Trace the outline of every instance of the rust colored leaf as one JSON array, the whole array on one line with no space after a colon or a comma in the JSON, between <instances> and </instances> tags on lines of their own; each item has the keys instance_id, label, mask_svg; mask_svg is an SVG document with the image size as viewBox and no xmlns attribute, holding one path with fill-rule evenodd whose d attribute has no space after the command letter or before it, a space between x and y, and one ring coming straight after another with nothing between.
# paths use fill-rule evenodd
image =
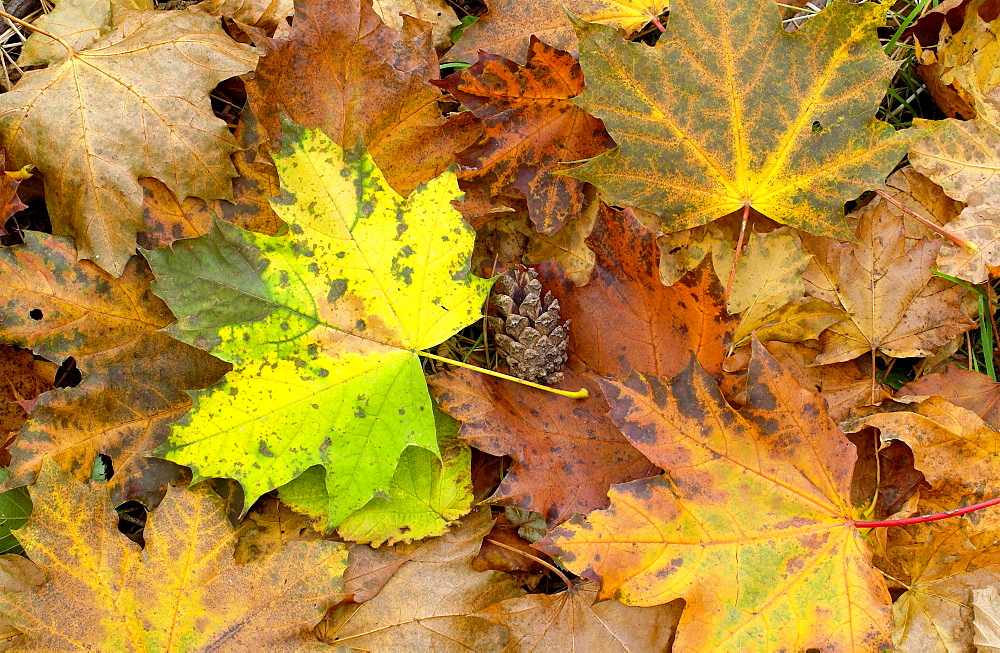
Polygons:
<instances>
[{"instance_id":1,"label":"rust colored leaf","mask_svg":"<svg viewBox=\"0 0 1000 653\"><path fill-rule=\"evenodd\" d=\"M594 373L584 369L577 371L566 368L564 380L557 386L568 389L587 388L591 396L567 406L566 398L466 370L442 373L430 379L429 385L441 409L462 423L460 438L476 448L494 455L511 455L518 461L489 500L543 513L550 528L579 512L583 514L607 505L607 490L613 484L656 474L657 468L625 440L606 415L607 407Z\"/></svg>"},{"instance_id":2,"label":"rust colored leaf","mask_svg":"<svg viewBox=\"0 0 1000 653\"><path fill-rule=\"evenodd\" d=\"M540 651L602 652L623 651L665 651L669 649L683 605L680 601L651 607L626 606L614 600L598 601L598 584L591 582L573 583L567 590L554 595L532 594L507 600L490 606L478 614L493 622L507 627L511 632L511 640L504 650L513 653Z\"/></svg>"},{"instance_id":3,"label":"rust colored leaf","mask_svg":"<svg viewBox=\"0 0 1000 653\"><path fill-rule=\"evenodd\" d=\"M492 525L488 510L480 509L470 514L457 529L443 536L412 545L408 560L402 564L377 595L364 603L346 602L332 609L316 629L318 637L327 644L371 651L416 650L449 650L500 651L509 639L506 629L493 624L474 614L491 604L524 593L512 577L497 571L475 572L471 565L482 539Z\"/></svg>"},{"instance_id":4,"label":"rust colored leaf","mask_svg":"<svg viewBox=\"0 0 1000 653\"><path fill-rule=\"evenodd\" d=\"M900 397L913 396L932 396L941 397L953 404L969 410L977 414L988 424L995 429L1000 429L1000 384L993 381L990 377L975 371L960 368L948 364L943 372L923 376L907 384L898 390L896 395Z\"/></svg>"},{"instance_id":5,"label":"rust colored leaf","mask_svg":"<svg viewBox=\"0 0 1000 653\"><path fill-rule=\"evenodd\" d=\"M667 0L565 0L561 2L520 2L516 0L488 0L489 14L464 30L462 40L447 54L447 60L474 63L481 49L519 62L524 60L532 35L551 46L576 53L577 39L566 12L590 21L611 26L632 34L640 30L668 8Z\"/></svg>"},{"instance_id":6,"label":"rust colored leaf","mask_svg":"<svg viewBox=\"0 0 1000 653\"><path fill-rule=\"evenodd\" d=\"M160 445L168 434L166 425L187 411L192 402L185 390L207 387L220 379L230 367L204 352L158 332L174 320L167 306L149 290L152 275L142 258L132 257L119 280L87 261L77 262L77 252L66 239L25 231L24 244L0 249L0 339L57 362L73 355L84 377L81 385L44 394L11 450L12 458L8 485L23 485L32 483L45 455L50 455L62 469L82 481L90 477L95 455L102 452L113 459L116 472L111 486L127 483L132 476L131 465L139 463L139 454Z\"/></svg>"},{"instance_id":7,"label":"rust colored leaf","mask_svg":"<svg viewBox=\"0 0 1000 653\"><path fill-rule=\"evenodd\" d=\"M53 374L42 366L37 365L31 352L23 350L16 350L10 346L0 345L0 440L5 442L8 436L19 431L28 418L27 412L19 402L36 399L40 395L53 389Z\"/></svg>"},{"instance_id":8,"label":"rust colored leaf","mask_svg":"<svg viewBox=\"0 0 1000 653\"><path fill-rule=\"evenodd\" d=\"M453 162L452 153L464 149L478 137L481 129L476 118L467 113L445 119L437 105L443 94L429 82L439 77L438 61L426 24L411 18L404 21L402 33L384 25L367 0L346 0L332 4L324 0L306 0L296 3L296 13L287 39L270 39L259 44L266 52L252 79L247 82L248 101L259 121L271 152L280 149L281 137L280 112L309 129L319 128L343 148L353 147L362 136L366 147L394 190L406 197L419 183L429 181Z\"/></svg>"},{"instance_id":9,"label":"rust colored leaf","mask_svg":"<svg viewBox=\"0 0 1000 653\"><path fill-rule=\"evenodd\" d=\"M997 444L1000 439L1000 433L990 427L975 413L938 397L931 397L921 402L904 404L886 400L881 406L860 409L842 424L846 432L855 432L867 426L878 428L883 440L898 439L906 443L913 452L915 468L924 473L931 490L921 492L946 510L958 508L994 498L998 495L995 479L1000 478L1000 458L997 454ZM1000 510L983 510L972 513L966 518L969 530L984 532L996 530L1000 525Z\"/></svg>"},{"instance_id":10,"label":"rust colored leaf","mask_svg":"<svg viewBox=\"0 0 1000 653\"><path fill-rule=\"evenodd\" d=\"M24 177L22 173L0 174L0 236L6 235L4 225L10 216L27 207L17 196L17 188ZM6 151L0 148L0 171L6 171L5 163L7 156Z\"/></svg>"},{"instance_id":11,"label":"rust colored leaf","mask_svg":"<svg viewBox=\"0 0 1000 653\"><path fill-rule=\"evenodd\" d=\"M664 287L659 280L659 250L654 233L648 231L628 215L603 206L594 231L587 242L595 254L596 262L589 284L577 289L555 266L542 266L539 277L560 301L562 314L572 319L571 348L590 369L603 376L622 377L633 371L671 377L686 364L690 352L694 352L702 366L712 375L721 376L723 359L732 340L737 318L728 315L722 286L707 262L672 286Z\"/></svg>"},{"instance_id":12,"label":"rust colored leaf","mask_svg":"<svg viewBox=\"0 0 1000 653\"><path fill-rule=\"evenodd\" d=\"M893 357L929 356L934 348L950 341L954 336L973 328L976 324L958 308L966 291L962 287L935 276L932 272L942 240L921 240L908 249L903 216L881 197L875 197L871 202L855 211L858 222L855 232L858 244L815 239L809 241L817 265L805 273L815 287L832 289L834 299L851 317L829 328L822 336L823 350L814 362L821 364L848 361L874 350ZM824 298L825 291L809 290L813 295Z\"/></svg>"},{"instance_id":13,"label":"rust colored leaf","mask_svg":"<svg viewBox=\"0 0 1000 653\"><path fill-rule=\"evenodd\" d=\"M871 650L887 645L889 596L880 575L871 567L868 543L852 525L853 511L848 498L856 451L826 413L823 398L802 388L755 340L749 374L748 404L738 412L725 402L715 382L694 360L673 379L633 373L622 381L602 380L615 422L634 445L667 471L668 475L617 486L610 491L611 507L557 528L539 546L561 557L571 571L602 581L601 598L616 598L629 605L652 606L682 597L686 601L674 651L786 649Z\"/></svg>"},{"instance_id":14,"label":"rust colored leaf","mask_svg":"<svg viewBox=\"0 0 1000 653\"><path fill-rule=\"evenodd\" d=\"M118 517L102 484L85 485L60 472L51 460L44 463L37 485L30 489L35 508L26 526L17 533L29 557L47 577L47 581L35 590L17 591L0 582L0 611L26 638L25 648L56 650L206 650L215 647L276 650L317 644L309 631L329 606L343 598L342 575L346 557L343 545L331 542L291 543L270 557L242 566L234 561L235 533L224 517L221 500L206 488L172 489L146 523L144 550L117 532Z\"/></svg>"},{"instance_id":15,"label":"rust colored leaf","mask_svg":"<svg viewBox=\"0 0 1000 653\"><path fill-rule=\"evenodd\" d=\"M526 196L530 216L538 231L551 235L561 228L568 219L579 216L584 206L584 182L553 173L567 167L564 163L592 157L614 146L601 122L569 100L583 91L584 83L582 69L569 53L551 47L532 37L525 67L499 56L483 52L473 66L433 83L449 92L484 122L485 130L479 140L456 156L459 163L471 169L466 175L488 174L493 193L511 185Z\"/></svg>"}]
</instances>

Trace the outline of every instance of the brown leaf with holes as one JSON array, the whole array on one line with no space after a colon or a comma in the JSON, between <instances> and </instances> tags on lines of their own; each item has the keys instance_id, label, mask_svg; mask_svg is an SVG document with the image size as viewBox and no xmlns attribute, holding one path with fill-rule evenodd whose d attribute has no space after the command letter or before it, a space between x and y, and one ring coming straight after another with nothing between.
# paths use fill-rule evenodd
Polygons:
<instances>
[{"instance_id":1,"label":"brown leaf with holes","mask_svg":"<svg viewBox=\"0 0 1000 653\"><path fill-rule=\"evenodd\" d=\"M66 239L28 231L24 233L25 244L0 249L0 341L28 349L55 362L73 356L83 376L82 384L44 394L12 447L9 486L31 484L46 454L82 482L89 478L97 452L111 456L114 466L113 488L128 483L133 474L143 474L144 465L130 469L141 453L157 447L168 434L167 424L186 412L192 402L185 390L206 387L221 379L230 365L158 331L174 321L170 310L150 291L151 273L142 258L132 258L119 280L87 261L77 262L78 253Z\"/></svg>"},{"instance_id":2,"label":"brown leaf with holes","mask_svg":"<svg viewBox=\"0 0 1000 653\"><path fill-rule=\"evenodd\" d=\"M474 177L486 174L494 194L511 185L525 196L530 216L538 231L550 235L558 231L568 220L579 216L584 206L584 182L554 173L567 168L566 163L592 157L614 146L602 123L571 101L584 87L583 73L579 65L569 53L551 47L532 37L525 67L500 56L482 52L474 65L433 83L446 90L484 122L485 130L477 142L456 155L458 162L469 169L462 176Z\"/></svg>"},{"instance_id":3,"label":"brown leaf with holes","mask_svg":"<svg viewBox=\"0 0 1000 653\"><path fill-rule=\"evenodd\" d=\"M496 603L477 614L506 627L511 631L511 639L504 651L512 653L535 651L605 652L620 651L665 651L669 650L683 606L680 600L652 607L627 606L615 600L598 601L598 583L587 581L573 582L567 590L553 595L533 594Z\"/></svg>"},{"instance_id":4,"label":"brown leaf with holes","mask_svg":"<svg viewBox=\"0 0 1000 653\"><path fill-rule=\"evenodd\" d=\"M258 119L271 152L279 150L281 141L280 113L309 129L319 128L342 147L353 147L360 137L393 189L406 197L419 183L429 181L453 162L452 153L464 149L478 137L481 129L478 119L467 112L448 118L442 117L437 101L444 96L429 82L440 77L437 56L430 40L429 25L413 18L404 20L402 33L384 25L367 0L345 0L331 4L325 0L302 0L296 4L296 13L287 39L268 39L257 44L265 54L252 79L247 81L248 102Z\"/></svg>"}]
</instances>

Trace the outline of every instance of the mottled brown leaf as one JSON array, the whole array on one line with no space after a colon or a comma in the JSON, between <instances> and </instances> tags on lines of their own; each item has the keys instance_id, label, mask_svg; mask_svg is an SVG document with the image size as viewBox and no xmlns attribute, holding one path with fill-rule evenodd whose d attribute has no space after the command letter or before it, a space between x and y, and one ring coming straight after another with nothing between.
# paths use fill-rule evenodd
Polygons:
<instances>
[{"instance_id":1,"label":"mottled brown leaf","mask_svg":"<svg viewBox=\"0 0 1000 653\"><path fill-rule=\"evenodd\" d=\"M499 56L483 52L473 66L434 83L449 92L484 122L485 130L477 142L456 155L458 162L470 169L464 176L487 174L494 193L512 185L526 197L530 216L538 231L551 235L561 228L568 219L579 216L584 206L584 182L554 173L567 167L565 163L590 158L614 146L600 121L570 101L584 89L582 69L569 53L551 47L532 37L525 67Z\"/></svg>"},{"instance_id":2,"label":"mottled brown leaf","mask_svg":"<svg viewBox=\"0 0 1000 653\"><path fill-rule=\"evenodd\" d=\"M128 469L138 455L159 445L168 434L166 425L187 411L192 401L184 390L207 387L220 379L230 367L204 352L158 332L174 320L167 306L149 290L152 275L142 258L132 258L118 280L88 261L77 262L78 253L66 239L25 231L24 244L0 249L0 339L57 362L73 355L84 377L81 385L48 393L41 399L12 448L10 485L31 484L45 455L51 456L62 469L82 481L90 477L95 455L101 452L112 457L116 473L111 485L125 484L133 473Z\"/></svg>"},{"instance_id":3,"label":"mottled brown leaf","mask_svg":"<svg viewBox=\"0 0 1000 653\"><path fill-rule=\"evenodd\" d=\"M988 424L995 429L1000 429L1000 383L996 383L988 375L947 364L943 372L923 376L905 385L897 391L896 395L900 397L913 396L935 396L944 398L953 404L969 410L977 414Z\"/></svg>"}]
</instances>

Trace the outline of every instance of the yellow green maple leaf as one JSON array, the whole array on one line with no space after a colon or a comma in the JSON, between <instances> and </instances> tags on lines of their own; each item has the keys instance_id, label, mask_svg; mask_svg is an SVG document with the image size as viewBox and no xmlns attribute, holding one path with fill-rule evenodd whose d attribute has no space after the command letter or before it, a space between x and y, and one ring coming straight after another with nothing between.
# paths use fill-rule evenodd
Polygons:
<instances>
[{"instance_id":1,"label":"yellow green maple leaf","mask_svg":"<svg viewBox=\"0 0 1000 653\"><path fill-rule=\"evenodd\" d=\"M874 117L887 85L899 65L882 52L876 29L884 25L885 7L876 3L854 4L837 0L795 32L786 32L774 0L674 0L665 32L654 47L623 41L614 28L577 20L581 57L587 88L575 101L603 121L619 147L565 174L593 183L620 205L640 207L659 214L665 231L688 229L750 206L776 221L813 233L850 239L842 206L866 190L883 186L884 178L902 158L916 134L901 135Z\"/></svg>"},{"instance_id":2,"label":"yellow green maple leaf","mask_svg":"<svg viewBox=\"0 0 1000 653\"><path fill-rule=\"evenodd\" d=\"M35 508L26 525L16 532L31 562L15 555L0 556L0 615L24 636L19 647L30 650L173 651L212 650L297 650L318 644L311 632L328 608L345 598L342 576L348 562L344 545L326 541L289 543L269 557L243 565L236 564L234 553L238 533L228 522L222 500L207 488L171 488L144 528L145 547L141 547L118 532L118 515L112 506L106 483L83 484L63 473L51 459L44 460L37 484L30 491Z\"/></svg>"},{"instance_id":3,"label":"yellow green maple leaf","mask_svg":"<svg viewBox=\"0 0 1000 653\"><path fill-rule=\"evenodd\" d=\"M283 148L275 158L283 193L272 202L277 214L291 226L287 236L268 237L217 222L209 234L148 254L157 278L154 291L165 299L179 319L167 332L233 364L234 370L219 384L193 395L194 405L155 454L192 468L196 478L229 477L242 483L248 507L259 495L286 483L318 463L326 468L329 528L389 488L402 451L411 444L438 455L433 410L418 356L478 319L491 282L469 274L474 234L449 202L461 196L451 170L416 188L406 200L394 192L362 146L346 151L317 130L305 130L289 122L285 126Z\"/></svg>"}]
</instances>

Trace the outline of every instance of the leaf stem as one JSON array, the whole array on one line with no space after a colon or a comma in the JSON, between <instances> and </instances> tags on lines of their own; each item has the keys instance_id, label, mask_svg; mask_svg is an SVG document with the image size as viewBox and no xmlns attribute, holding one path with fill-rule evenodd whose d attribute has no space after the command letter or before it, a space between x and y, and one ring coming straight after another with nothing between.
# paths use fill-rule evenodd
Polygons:
<instances>
[{"instance_id":1,"label":"leaf stem","mask_svg":"<svg viewBox=\"0 0 1000 653\"><path fill-rule=\"evenodd\" d=\"M38 27L15 16L4 11L0 10L0 17L4 18L45 36L57 42L65 48L68 52L71 58L77 54L76 50L60 37L52 33Z\"/></svg>"},{"instance_id":2,"label":"leaf stem","mask_svg":"<svg viewBox=\"0 0 1000 653\"><path fill-rule=\"evenodd\" d=\"M660 21L658 17L653 17L651 21L654 26L662 33L666 31L664 26Z\"/></svg>"},{"instance_id":3,"label":"leaf stem","mask_svg":"<svg viewBox=\"0 0 1000 653\"><path fill-rule=\"evenodd\" d=\"M961 236L948 231L920 215L894 198L883 190L875 190L875 193L907 214L915 218L925 226L934 231L943 237L948 239L957 245L972 253L976 252L979 248L977 244Z\"/></svg>"},{"instance_id":4,"label":"leaf stem","mask_svg":"<svg viewBox=\"0 0 1000 653\"><path fill-rule=\"evenodd\" d=\"M585 388L575 391L570 391L553 388L531 382L512 376L452 359L443 357L423 351L417 352L420 356L448 364L454 365L513 382L530 387L538 389L562 396L575 399L583 399L589 397L589 391Z\"/></svg>"},{"instance_id":5,"label":"leaf stem","mask_svg":"<svg viewBox=\"0 0 1000 653\"><path fill-rule=\"evenodd\" d=\"M858 528L872 528L907 525L936 521L962 515L996 505L1000 505L1000 496L993 499L975 504L962 508L935 514L921 516L901 519L876 521L854 521L853 525Z\"/></svg>"},{"instance_id":6,"label":"leaf stem","mask_svg":"<svg viewBox=\"0 0 1000 653\"><path fill-rule=\"evenodd\" d=\"M748 221L750 209L750 204L746 203L744 206L740 232L731 270L726 289L726 299L728 301L735 278L739 260L740 260L745 238L745 232Z\"/></svg>"},{"instance_id":7,"label":"leaf stem","mask_svg":"<svg viewBox=\"0 0 1000 653\"><path fill-rule=\"evenodd\" d=\"M531 554L512 546L500 542L487 537L484 541L521 555L524 557L534 561L547 568L557 574L566 585L569 591L574 585L563 572L553 565Z\"/></svg>"}]
</instances>

